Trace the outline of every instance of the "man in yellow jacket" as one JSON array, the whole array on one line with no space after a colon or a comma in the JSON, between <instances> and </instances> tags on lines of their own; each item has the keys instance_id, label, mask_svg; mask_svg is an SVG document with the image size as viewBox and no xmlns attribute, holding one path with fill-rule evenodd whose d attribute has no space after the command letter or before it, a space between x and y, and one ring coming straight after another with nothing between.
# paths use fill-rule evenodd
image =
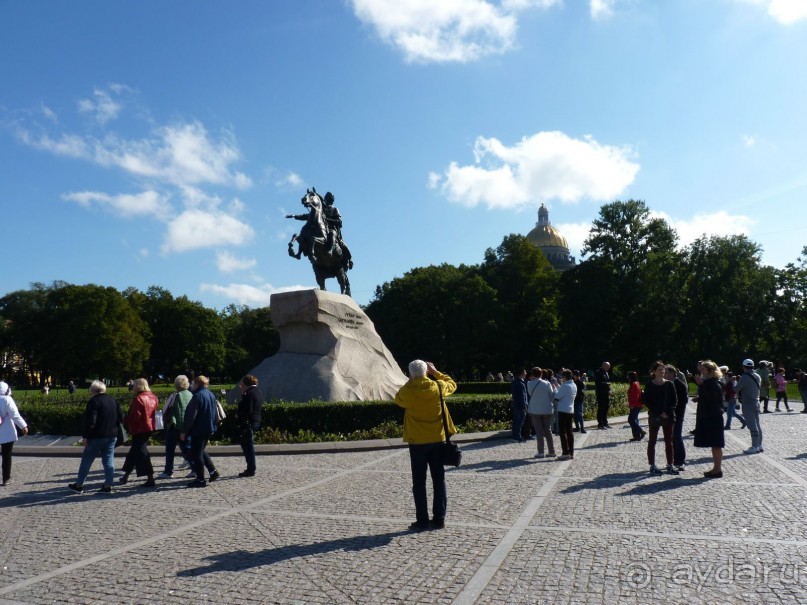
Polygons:
<instances>
[{"instance_id":1,"label":"man in yellow jacket","mask_svg":"<svg viewBox=\"0 0 807 605\"><path fill-rule=\"evenodd\" d=\"M441 458L441 444L446 438L443 420L443 413L438 388L445 398L456 390L456 384L449 376L438 371L433 363L415 359L409 365L410 380L397 392L395 400L396 404L405 409L403 440L409 444L414 497L416 509L416 521L409 527L416 531L432 528L443 529L447 505L447 493L445 481L445 471ZM433 484L433 518L429 521L426 485L426 472L428 466ZM446 420L449 436L457 432L446 407ZM428 373L434 380L427 378Z\"/></svg>"}]
</instances>

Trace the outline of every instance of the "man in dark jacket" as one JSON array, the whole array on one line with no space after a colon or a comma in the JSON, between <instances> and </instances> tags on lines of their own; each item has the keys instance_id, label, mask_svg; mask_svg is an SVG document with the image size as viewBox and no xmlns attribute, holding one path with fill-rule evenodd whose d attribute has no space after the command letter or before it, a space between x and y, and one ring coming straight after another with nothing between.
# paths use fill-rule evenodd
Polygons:
<instances>
[{"instance_id":1,"label":"man in dark jacket","mask_svg":"<svg viewBox=\"0 0 807 605\"><path fill-rule=\"evenodd\" d=\"M598 429L607 429L611 428L608 422L608 415L610 403L611 380L609 374L611 367L610 363L606 361L594 372L595 389L595 393L597 401L597 415Z\"/></svg>"},{"instance_id":2,"label":"man in dark jacket","mask_svg":"<svg viewBox=\"0 0 807 605\"><path fill-rule=\"evenodd\" d=\"M205 450L208 441L217 428L217 398L208 390L209 378L200 375L194 378L192 389L193 395L185 411L183 431L179 437L183 442L188 434L191 438L191 458L196 475L196 480L190 483L187 487L206 487L204 472L206 467L210 474L208 479L212 482L220 477L209 455Z\"/></svg>"},{"instance_id":3,"label":"man in dark jacket","mask_svg":"<svg viewBox=\"0 0 807 605\"><path fill-rule=\"evenodd\" d=\"M513 422L512 427L512 439L521 442L525 441L522 435L522 431L526 417L527 409L526 370L522 368L518 371L516 376L511 383L512 405Z\"/></svg>"},{"instance_id":4,"label":"man in dark jacket","mask_svg":"<svg viewBox=\"0 0 807 605\"><path fill-rule=\"evenodd\" d=\"M687 384L679 378L677 369L671 365L665 365L664 378L673 382L676 392L676 399L675 418L672 437L674 454L673 455L673 465L680 471L684 470L686 458L686 451L682 433L684 418L689 397Z\"/></svg>"},{"instance_id":5,"label":"man in dark jacket","mask_svg":"<svg viewBox=\"0 0 807 605\"><path fill-rule=\"evenodd\" d=\"M118 402L106 393L106 386L103 382L95 380L89 387L91 397L86 406L83 422L82 441L84 448L76 482L67 486L72 490L79 493L83 491L84 482L95 459L100 454L105 473L105 480L100 492L109 493L114 481L114 451L118 433L118 428L123 420L123 414Z\"/></svg>"},{"instance_id":6,"label":"man in dark jacket","mask_svg":"<svg viewBox=\"0 0 807 605\"><path fill-rule=\"evenodd\" d=\"M237 418L241 445L246 461L247 467L245 471L239 473L239 477L251 477L255 475L256 469L256 459L254 443L254 434L260 428L263 399L261 392L257 389L258 381L257 377L248 374L243 377L239 384L242 395L238 408Z\"/></svg>"}]
</instances>

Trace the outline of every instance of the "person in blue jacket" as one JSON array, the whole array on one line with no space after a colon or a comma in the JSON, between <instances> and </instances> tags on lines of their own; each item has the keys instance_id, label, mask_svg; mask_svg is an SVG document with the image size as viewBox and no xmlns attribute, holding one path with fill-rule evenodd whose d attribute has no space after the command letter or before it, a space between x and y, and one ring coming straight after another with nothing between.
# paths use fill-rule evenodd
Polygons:
<instances>
[{"instance_id":1,"label":"person in blue jacket","mask_svg":"<svg viewBox=\"0 0 807 605\"><path fill-rule=\"evenodd\" d=\"M192 390L193 395L185 411L183 430L179 438L184 441L187 436L191 436L191 458L196 475L196 479L187 486L190 487L206 487L205 474L205 467L209 472L209 482L216 481L220 476L206 450L206 446L211 436L217 429L217 400L214 394L208 390L209 381L207 377L201 375L194 378Z\"/></svg>"}]
</instances>

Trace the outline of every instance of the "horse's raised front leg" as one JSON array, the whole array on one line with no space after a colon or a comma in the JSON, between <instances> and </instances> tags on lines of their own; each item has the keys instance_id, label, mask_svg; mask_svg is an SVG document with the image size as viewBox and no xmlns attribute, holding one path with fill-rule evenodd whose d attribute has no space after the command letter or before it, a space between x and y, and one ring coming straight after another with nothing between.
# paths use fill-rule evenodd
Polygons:
<instances>
[{"instance_id":1,"label":"horse's raised front leg","mask_svg":"<svg viewBox=\"0 0 807 605\"><path fill-rule=\"evenodd\" d=\"M288 244L288 253L289 255L298 259L300 258L298 254L295 254L293 247L295 241L297 241L297 234L294 234Z\"/></svg>"}]
</instances>

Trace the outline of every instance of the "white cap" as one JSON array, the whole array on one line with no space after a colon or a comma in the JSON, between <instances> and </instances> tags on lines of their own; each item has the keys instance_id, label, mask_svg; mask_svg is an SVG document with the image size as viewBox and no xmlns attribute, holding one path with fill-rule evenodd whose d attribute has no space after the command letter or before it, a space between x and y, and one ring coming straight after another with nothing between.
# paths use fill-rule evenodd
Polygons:
<instances>
[{"instance_id":1,"label":"white cap","mask_svg":"<svg viewBox=\"0 0 807 605\"><path fill-rule=\"evenodd\" d=\"M745 359L742 363L743 367L748 368L754 368L755 366L753 360L749 359Z\"/></svg>"}]
</instances>

